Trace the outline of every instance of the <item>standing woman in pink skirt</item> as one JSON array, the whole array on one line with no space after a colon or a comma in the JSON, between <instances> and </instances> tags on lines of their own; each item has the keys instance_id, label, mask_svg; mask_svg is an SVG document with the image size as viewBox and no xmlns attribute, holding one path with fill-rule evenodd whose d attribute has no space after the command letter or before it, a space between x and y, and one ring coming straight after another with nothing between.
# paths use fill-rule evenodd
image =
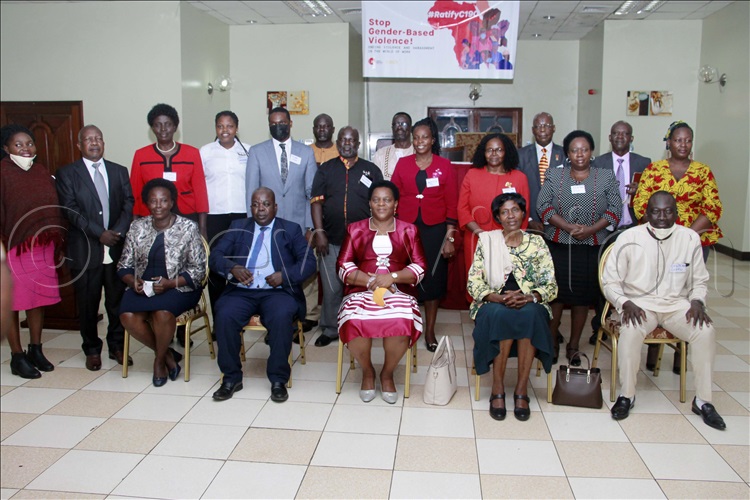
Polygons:
<instances>
[{"instance_id":1,"label":"standing woman in pink skirt","mask_svg":"<svg viewBox=\"0 0 750 500\"><path fill-rule=\"evenodd\" d=\"M7 249L7 262L13 281L13 317L8 339L12 355L10 366L13 374L27 379L40 378L40 371L52 371L55 367L42 353L41 335L44 321L44 306L55 304L60 301L55 255L62 249L64 221L61 214L53 178L45 166L34 161L37 152L32 132L21 126L12 124L3 127L0 131L3 149L7 156L0 160L0 236ZM27 353L21 347L18 313L25 309L30 331L30 342Z\"/></svg>"}]
</instances>

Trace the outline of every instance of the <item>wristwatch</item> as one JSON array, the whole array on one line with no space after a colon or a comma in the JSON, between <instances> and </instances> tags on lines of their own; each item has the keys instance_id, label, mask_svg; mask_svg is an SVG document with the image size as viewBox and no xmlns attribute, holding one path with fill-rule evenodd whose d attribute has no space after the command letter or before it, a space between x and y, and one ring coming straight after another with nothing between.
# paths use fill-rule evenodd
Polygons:
<instances>
[{"instance_id":1,"label":"wristwatch","mask_svg":"<svg viewBox=\"0 0 750 500\"><path fill-rule=\"evenodd\" d=\"M398 276L396 272L392 272L394 273L391 273L391 277L395 280L399 277Z\"/></svg>"},{"instance_id":2,"label":"wristwatch","mask_svg":"<svg viewBox=\"0 0 750 500\"><path fill-rule=\"evenodd\" d=\"M456 242L455 241L455 238L451 236L449 236L448 238L447 236L447 241L451 242L452 243Z\"/></svg>"},{"instance_id":3,"label":"wristwatch","mask_svg":"<svg viewBox=\"0 0 750 500\"><path fill-rule=\"evenodd\" d=\"M532 293L534 292L530 293L531 297L532 297L533 303L538 303L538 301L536 297L537 296Z\"/></svg>"}]
</instances>

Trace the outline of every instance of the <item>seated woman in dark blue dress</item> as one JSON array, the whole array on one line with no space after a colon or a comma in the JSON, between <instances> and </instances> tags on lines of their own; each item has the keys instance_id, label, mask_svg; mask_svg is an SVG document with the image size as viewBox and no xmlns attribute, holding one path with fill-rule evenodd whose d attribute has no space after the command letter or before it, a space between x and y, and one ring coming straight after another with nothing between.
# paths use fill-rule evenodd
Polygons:
<instances>
[{"instance_id":1,"label":"seated woman in dark blue dress","mask_svg":"<svg viewBox=\"0 0 750 500\"><path fill-rule=\"evenodd\" d=\"M507 193L496 196L491 205L492 214L504 229L481 232L469 273L467 288L473 299L470 309L470 317L475 320L473 355L477 374L488 373L492 364L493 380L489 411L492 418L502 421L506 416L505 402L504 377L507 360L512 355L518 357L518 375L514 395L514 414L518 420L528 420L530 413L527 391L530 371L534 357L541 359L545 372L550 373L553 356L553 341L549 330L550 310L548 303L556 297L558 291L552 259L544 241L540 236L527 233L519 229L527 217L526 201L519 193Z\"/></svg>"},{"instance_id":2,"label":"seated woman in dark blue dress","mask_svg":"<svg viewBox=\"0 0 750 500\"><path fill-rule=\"evenodd\" d=\"M183 356L169 347L176 328L176 317L195 306L200 299L202 282L206 274L207 257L197 223L172 212L177 200L177 192L173 183L165 179L157 178L146 183L141 193L142 199L152 215L134 220L125 240L123 253L118 265L118 274L128 287L121 301L120 316L123 325L132 336L155 352L153 384L158 387L164 385L168 378L175 381L181 369L179 363Z\"/></svg>"}]
</instances>

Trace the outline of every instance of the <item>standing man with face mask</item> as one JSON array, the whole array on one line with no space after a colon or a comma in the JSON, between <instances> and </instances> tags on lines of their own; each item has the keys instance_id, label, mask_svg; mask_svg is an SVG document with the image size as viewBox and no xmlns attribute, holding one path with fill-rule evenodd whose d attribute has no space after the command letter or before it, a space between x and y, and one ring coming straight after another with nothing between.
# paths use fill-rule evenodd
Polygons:
<instances>
[{"instance_id":1,"label":"standing man with face mask","mask_svg":"<svg viewBox=\"0 0 750 500\"><path fill-rule=\"evenodd\" d=\"M277 216L299 225L310 242L312 223L310 207L312 187L317 167L313 150L300 142L291 140L291 130L293 123L289 113L285 108L277 107L270 111L268 118L271 139L254 146L249 150L246 174L246 208L248 216L252 218L252 194L261 186L271 189L275 194L275 200L278 207ZM317 307L317 293L308 293L308 289L314 285L312 278L303 288L307 300L315 302L308 304L307 310Z\"/></svg>"}]
</instances>

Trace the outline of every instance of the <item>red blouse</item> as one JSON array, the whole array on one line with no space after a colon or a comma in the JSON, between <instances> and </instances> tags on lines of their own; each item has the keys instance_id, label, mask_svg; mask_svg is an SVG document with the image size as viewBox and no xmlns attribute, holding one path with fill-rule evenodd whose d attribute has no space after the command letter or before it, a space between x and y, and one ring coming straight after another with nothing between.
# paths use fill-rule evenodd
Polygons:
<instances>
[{"instance_id":1,"label":"red blouse","mask_svg":"<svg viewBox=\"0 0 750 500\"><path fill-rule=\"evenodd\" d=\"M400 198L398 206L398 216L400 220L414 223L420 210L423 222L428 225L435 225L449 220L454 223L457 221L457 211L458 195L454 169L449 160L435 155L430 166L426 169L428 184L420 196L416 182L416 176L419 171L416 161L416 155L411 155L399 159L391 179L400 191Z\"/></svg>"}]
</instances>

